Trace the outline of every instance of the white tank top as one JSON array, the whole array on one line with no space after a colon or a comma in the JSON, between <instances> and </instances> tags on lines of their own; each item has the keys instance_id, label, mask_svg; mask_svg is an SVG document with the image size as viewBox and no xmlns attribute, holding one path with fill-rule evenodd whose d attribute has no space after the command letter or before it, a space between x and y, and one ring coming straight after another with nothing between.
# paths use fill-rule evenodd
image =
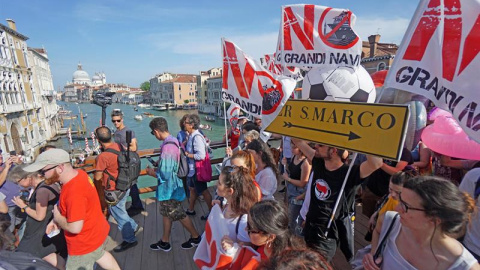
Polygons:
<instances>
[{"instance_id":1,"label":"white tank top","mask_svg":"<svg viewBox=\"0 0 480 270\"><path fill-rule=\"evenodd\" d=\"M400 231L401 225L399 218L398 217L391 231L383 253L383 261L381 269L390 270L415 270L417 269L402 257L397 248L395 242L398 235ZM463 252L457 259L447 270L467 270L471 268L477 261L470 253L466 248L463 248ZM396 212L388 211L385 216L384 223L387 226L382 226L382 234L379 240L383 239L384 229L387 230L390 223L392 219Z\"/></svg>"}]
</instances>

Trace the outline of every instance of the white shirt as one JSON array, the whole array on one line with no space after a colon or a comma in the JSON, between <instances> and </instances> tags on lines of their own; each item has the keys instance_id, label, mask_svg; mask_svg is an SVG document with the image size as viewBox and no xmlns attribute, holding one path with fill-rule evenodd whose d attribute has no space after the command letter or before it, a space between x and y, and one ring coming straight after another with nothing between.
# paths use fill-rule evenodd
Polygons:
<instances>
[{"instance_id":1,"label":"white shirt","mask_svg":"<svg viewBox=\"0 0 480 270\"><path fill-rule=\"evenodd\" d=\"M273 194L276 192L277 186L277 181L276 176L274 172L270 167L266 167L255 176L255 179L259 185L261 190L262 195L262 200L274 200Z\"/></svg>"},{"instance_id":2,"label":"white shirt","mask_svg":"<svg viewBox=\"0 0 480 270\"><path fill-rule=\"evenodd\" d=\"M480 196L476 202L477 211L473 215L471 219L471 223L467 225L467 231L463 243L466 247L476 254L480 255L480 202ZM479 181L480 177L480 168L475 168L466 173L459 187L460 190L466 192L473 197L474 197L475 186L477 181Z\"/></svg>"}]
</instances>

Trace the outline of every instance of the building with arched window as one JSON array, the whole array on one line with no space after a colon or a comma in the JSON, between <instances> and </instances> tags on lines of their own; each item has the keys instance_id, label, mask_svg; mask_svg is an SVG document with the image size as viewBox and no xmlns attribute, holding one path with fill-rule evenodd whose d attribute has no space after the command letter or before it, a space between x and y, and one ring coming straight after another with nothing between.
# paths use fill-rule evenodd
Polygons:
<instances>
[{"instance_id":1,"label":"building with arched window","mask_svg":"<svg viewBox=\"0 0 480 270\"><path fill-rule=\"evenodd\" d=\"M380 43L379 41L381 36L379 34L368 36L368 41L364 41L362 44L362 56L361 65L366 69L369 74L372 74L378 71L384 70L388 70L392 64L396 53L398 49L398 45L391 43Z\"/></svg>"},{"instance_id":2,"label":"building with arched window","mask_svg":"<svg viewBox=\"0 0 480 270\"><path fill-rule=\"evenodd\" d=\"M46 50L28 48L26 41L28 37L18 32L14 21L7 18L7 25L0 24L0 147L4 154L14 151L25 156L27 160L32 160L36 151L55 135L58 127L58 122L56 118L57 106L54 100L55 94Z\"/></svg>"}]
</instances>

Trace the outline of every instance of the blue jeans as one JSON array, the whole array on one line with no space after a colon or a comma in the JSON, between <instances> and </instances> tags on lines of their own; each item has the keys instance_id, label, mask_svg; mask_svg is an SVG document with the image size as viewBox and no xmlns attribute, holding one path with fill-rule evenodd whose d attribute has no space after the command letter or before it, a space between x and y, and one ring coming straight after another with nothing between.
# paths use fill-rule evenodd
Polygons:
<instances>
[{"instance_id":1,"label":"blue jeans","mask_svg":"<svg viewBox=\"0 0 480 270\"><path fill-rule=\"evenodd\" d=\"M131 186L130 191L130 195L132 202L131 207L138 209L144 209L143 205L139 196L139 190L137 184L135 184Z\"/></svg>"},{"instance_id":2,"label":"blue jeans","mask_svg":"<svg viewBox=\"0 0 480 270\"><path fill-rule=\"evenodd\" d=\"M136 241L135 232L138 226L134 220L129 216L126 210L126 201L129 194L131 190L127 190L125 195L119 202L119 203L113 206L109 206L110 213L117 222L119 231L121 231L123 240L127 242L131 243Z\"/></svg>"}]
</instances>

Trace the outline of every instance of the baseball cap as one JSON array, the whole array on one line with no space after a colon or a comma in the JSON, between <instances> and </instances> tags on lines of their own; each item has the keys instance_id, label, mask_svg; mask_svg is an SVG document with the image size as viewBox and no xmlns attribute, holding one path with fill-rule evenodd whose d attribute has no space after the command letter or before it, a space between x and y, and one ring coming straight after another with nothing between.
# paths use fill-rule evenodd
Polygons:
<instances>
[{"instance_id":1,"label":"baseball cap","mask_svg":"<svg viewBox=\"0 0 480 270\"><path fill-rule=\"evenodd\" d=\"M49 149L41 154L36 158L35 162L28 166L24 168L25 171L30 172L34 172L38 171L48 165L57 165L70 162L70 158L69 153L62 149Z\"/></svg>"}]
</instances>

